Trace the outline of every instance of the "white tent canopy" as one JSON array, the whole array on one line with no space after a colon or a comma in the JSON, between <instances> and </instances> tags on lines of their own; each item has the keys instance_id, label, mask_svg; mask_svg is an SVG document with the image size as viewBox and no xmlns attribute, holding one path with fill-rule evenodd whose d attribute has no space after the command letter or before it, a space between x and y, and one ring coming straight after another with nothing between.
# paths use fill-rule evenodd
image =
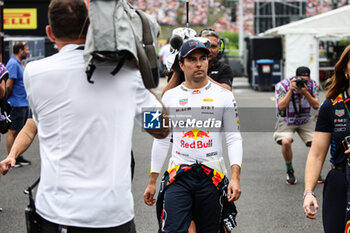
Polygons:
<instances>
[{"instance_id":1,"label":"white tent canopy","mask_svg":"<svg viewBox=\"0 0 350 233\"><path fill-rule=\"evenodd\" d=\"M285 60L284 73L286 78L295 75L295 71L298 66L308 66L311 71L311 78L319 82L319 39L324 37L329 38L333 37L340 38L350 36L350 5L349 5L321 14L274 28L268 30L263 34L268 35L280 35L284 37L284 56Z\"/></svg>"}]
</instances>

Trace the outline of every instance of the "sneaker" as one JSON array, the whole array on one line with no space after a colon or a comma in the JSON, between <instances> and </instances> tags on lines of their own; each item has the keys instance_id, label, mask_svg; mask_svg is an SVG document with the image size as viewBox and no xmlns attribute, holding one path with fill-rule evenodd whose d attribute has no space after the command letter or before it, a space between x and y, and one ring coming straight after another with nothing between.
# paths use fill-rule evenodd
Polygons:
<instances>
[{"instance_id":1,"label":"sneaker","mask_svg":"<svg viewBox=\"0 0 350 233\"><path fill-rule=\"evenodd\" d=\"M18 163L23 166L31 165L31 161L29 161L25 159L24 158L23 156L19 156L16 160L16 165Z\"/></svg>"},{"instance_id":2,"label":"sneaker","mask_svg":"<svg viewBox=\"0 0 350 233\"><path fill-rule=\"evenodd\" d=\"M290 169L287 171L286 182L286 183L292 185L292 184L296 184L297 182L297 180L294 175L294 170Z\"/></svg>"},{"instance_id":3,"label":"sneaker","mask_svg":"<svg viewBox=\"0 0 350 233\"><path fill-rule=\"evenodd\" d=\"M325 182L325 181L320 175L317 181L318 184L321 184Z\"/></svg>"},{"instance_id":4,"label":"sneaker","mask_svg":"<svg viewBox=\"0 0 350 233\"><path fill-rule=\"evenodd\" d=\"M21 163L16 160L15 166L13 167L17 168L22 167Z\"/></svg>"}]
</instances>

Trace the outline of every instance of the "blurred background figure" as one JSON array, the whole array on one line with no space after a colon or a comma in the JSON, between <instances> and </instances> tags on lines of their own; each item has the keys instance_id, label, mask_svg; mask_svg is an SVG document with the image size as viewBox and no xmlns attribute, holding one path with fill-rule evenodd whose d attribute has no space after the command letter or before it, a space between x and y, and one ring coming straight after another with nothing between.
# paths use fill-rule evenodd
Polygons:
<instances>
[{"instance_id":1,"label":"blurred background figure","mask_svg":"<svg viewBox=\"0 0 350 233\"><path fill-rule=\"evenodd\" d=\"M6 82L6 89L7 93L8 101L12 108L11 115L11 127L8 131L6 144L8 153L9 153L16 138L19 132L25 124L28 117L29 111L29 103L28 103L26 91L24 87L23 78L24 66L22 61L26 59L29 54L29 48L26 42L21 41L17 41L13 47L13 55L7 63L6 66L9 74L9 78ZM16 163L15 167L19 167L32 164L21 155L16 159Z\"/></svg>"},{"instance_id":2,"label":"blurred background figure","mask_svg":"<svg viewBox=\"0 0 350 233\"><path fill-rule=\"evenodd\" d=\"M170 38L168 38L166 42L161 48L158 54L160 63L160 76L163 77L167 77L166 63L168 58L171 54L169 40L170 42Z\"/></svg>"},{"instance_id":3,"label":"blurred background figure","mask_svg":"<svg viewBox=\"0 0 350 233\"><path fill-rule=\"evenodd\" d=\"M278 115L278 127L273 136L276 143L282 146L281 147L282 154L285 161L287 174L286 181L287 184L296 184L297 180L294 174L294 169L292 163L293 156L292 147L294 133L297 132L307 147L310 147L312 142L315 126L315 122L310 115L311 107L314 109L319 109L318 93L319 89L315 81L310 78L310 68L302 66L297 68L295 76L283 80L277 84L275 90ZM321 178L319 182L323 182Z\"/></svg>"}]
</instances>

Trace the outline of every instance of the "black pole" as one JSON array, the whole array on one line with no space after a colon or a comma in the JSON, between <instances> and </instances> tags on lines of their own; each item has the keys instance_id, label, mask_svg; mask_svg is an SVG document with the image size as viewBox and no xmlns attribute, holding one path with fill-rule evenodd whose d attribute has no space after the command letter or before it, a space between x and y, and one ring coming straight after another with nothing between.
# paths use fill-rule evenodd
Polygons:
<instances>
[{"instance_id":1,"label":"black pole","mask_svg":"<svg viewBox=\"0 0 350 233\"><path fill-rule=\"evenodd\" d=\"M186 27L189 27L189 0L186 0Z\"/></svg>"},{"instance_id":2,"label":"black pole","mask_svg":"<svg viewBox=\"0 0 350 233\"><path fill-rule=\"evenodd\" d=\"M3 63L4 51L4 29L3 25L4 21L4 16L3 11L4 5L4 1L0 1L0 62Z\"/></svg>"}]
</instances>

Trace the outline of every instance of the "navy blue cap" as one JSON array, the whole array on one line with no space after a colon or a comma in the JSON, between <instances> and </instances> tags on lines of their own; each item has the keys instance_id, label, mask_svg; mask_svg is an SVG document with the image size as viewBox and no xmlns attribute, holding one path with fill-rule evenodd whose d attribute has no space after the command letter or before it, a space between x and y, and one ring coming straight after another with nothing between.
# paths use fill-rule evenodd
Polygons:
<instances>
[{"instance_id":1,"label":"navy blue cap","mask_svg":"<svg viewBox=\"0 0 350 233\"><path fill-rule=\"evenodd\" d=\"M210 52L210 50L206 47L204 43L198 40L194 39L190 39L183 43L179 51L178 58L180 60L181 60L186 57L192 52L197 49L204 49L208 55Z\"/></svg>"}]
</instances>

